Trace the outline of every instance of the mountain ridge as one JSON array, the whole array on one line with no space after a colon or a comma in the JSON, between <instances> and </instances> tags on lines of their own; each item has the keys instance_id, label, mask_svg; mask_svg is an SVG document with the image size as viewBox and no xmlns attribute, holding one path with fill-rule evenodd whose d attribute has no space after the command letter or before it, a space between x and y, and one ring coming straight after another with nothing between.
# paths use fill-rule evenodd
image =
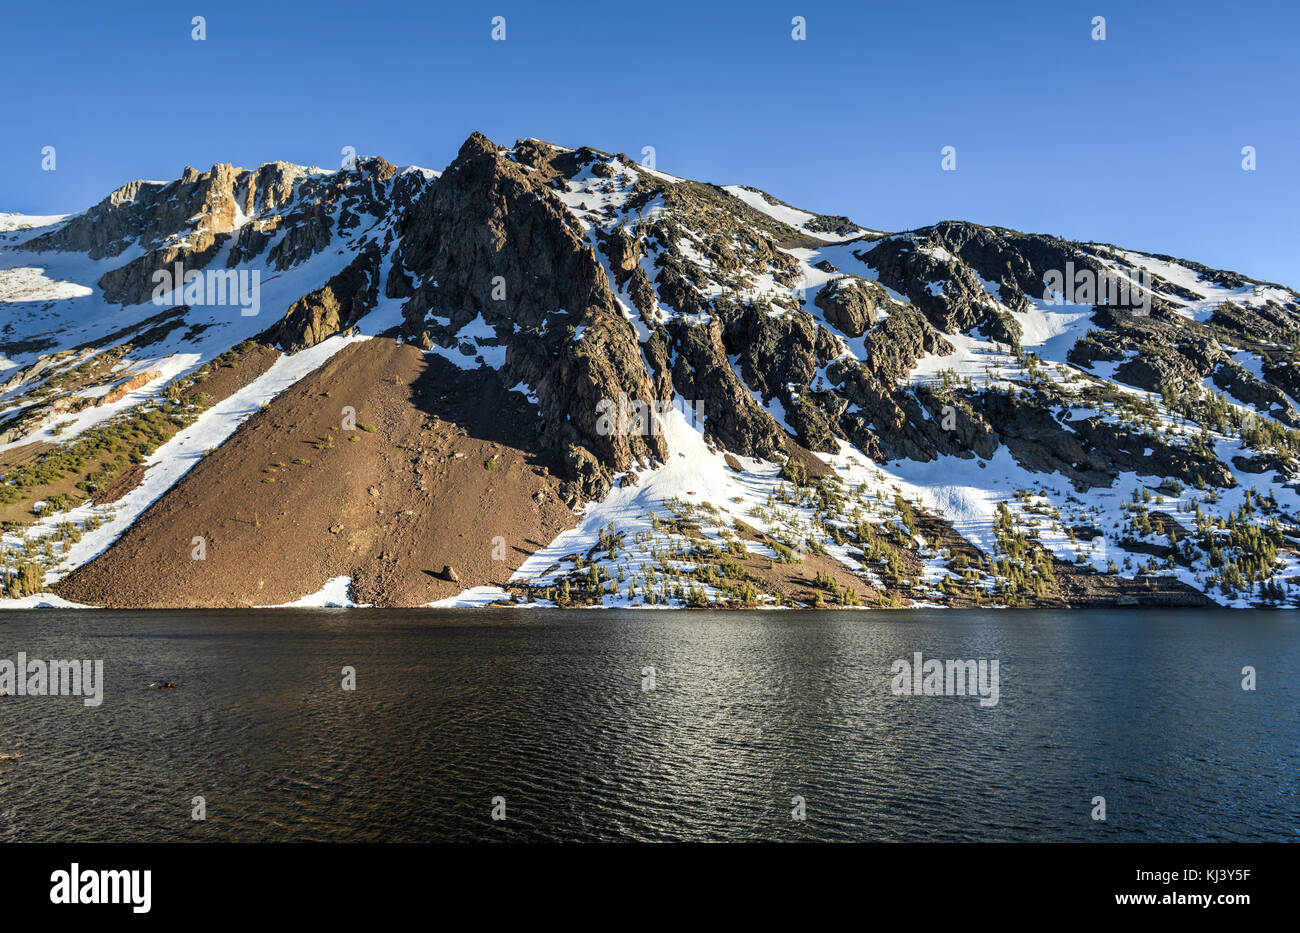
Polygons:
<instances>
[{"instance_id":1,"label":"mountain ridge","mask_svg":"<svg viewBox=\"0 0 1300 933\"><path fill-rule=\"evenodd\" d=\"M890 234L794 207L756 188L690 182L614 154L529 139L504 148L475 132L442 173L366 156L333 173L280 163L186 171L173 182L130 182L79 215L0 233L0 381L0 489L5 587L13 601L58 597L98 605L252 605L308 599L346 576L352 601L374 605L477 604L494 600L559 605L1035 605L1162 604L1290 605L1296 573L1300 298L1288 288L1171 257L951 220ZM221 561L207 540L236 519L216 506L234 496L264 504L240 550L295 569L253 586L246 560ZM199 438L280 459L207 468L193 449ZM322 375L341 351L372 379L336 399ZM316 489L330 488L342 511L317 530ZM286 496L301 510L273 528L262 519ZM346 426L373 417L385 411L387 435ZM172 574L153 597L145 564ZM410 542L403 554L374 543L390 533ZM395 511L417 527L408 534L388 527ZM360 471L391 477L376 495ZM178 543L187 514L203 527ZM299 525L303 561L287 561ZM383 364L406 373L385 388ZM319 416L299 395L312 386Z\"/></svg>"}]
</instances>

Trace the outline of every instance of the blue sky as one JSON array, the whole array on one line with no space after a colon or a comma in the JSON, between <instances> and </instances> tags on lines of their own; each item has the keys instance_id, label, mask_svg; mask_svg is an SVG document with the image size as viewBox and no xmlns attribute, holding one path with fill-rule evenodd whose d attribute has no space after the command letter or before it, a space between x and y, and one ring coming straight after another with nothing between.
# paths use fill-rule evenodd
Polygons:
<instances>
[{"instance_id":1,"label":"blue sky","mask_svg":"<svg viewBox=\"0 0 1300 933\"><path fill-rule=\"evenodd\" d=\"M441 3L131 3L120 3L5 3L0 9L0 87L6 88L0 142L0 212L53 213L82 209L130 178L175 178L187 164L205 168L221 160L249 166L276 159L337 167L342 147L441 170L475 128L501 143L529 136L635 154L653 145L659 169L700 180L755 185L807 210L847 214L862 225L895 231L944 219L963 219L1171 254L1300 287L1300 94L1294 51L1300 4L1169 2L825 2ZM940 171L942 147L956 147L957 171ZM491 41L491 18L506 16L506 41ZM193 15L206 16L207 40L191 40ZM1091 40L1091 19L1106 16L1106 41ZM44 146L56 147L56 171L40 170ZM795 14L806 19L807 40L790 39ZM1243 172L1241 149L1257 150L1257 170Z\"/></svg>"}]
</instances>

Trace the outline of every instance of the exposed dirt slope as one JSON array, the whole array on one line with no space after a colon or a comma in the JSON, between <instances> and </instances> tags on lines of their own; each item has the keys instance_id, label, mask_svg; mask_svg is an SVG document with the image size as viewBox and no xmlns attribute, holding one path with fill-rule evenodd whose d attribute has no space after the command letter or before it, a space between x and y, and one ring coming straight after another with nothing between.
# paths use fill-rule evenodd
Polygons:
<instances>
[{"instance_id":1,"label":"exposed dirt slope","mask_svg":"<svg viewBox=\"0 0 1300 933\"><path fill-rule=\"evenodd\" d=\"M141 516L112 549L70 575L55 589L74 602L121 607L235 607L286 603L318 590L331 577L350 576L356 601L381 605L415 606L453 595L468 586L504 582L527 555L575 522L558 491L560 483L537 453L536 410L489 371L463 373L444 360L383 337L350 345L251 419ZM341 430L344 406L356 408L356 430ZM192 558L195 536L206 539L206 560ZM437 578L445 564L454 567L459 583Z\"/></svg>"}]
</instances>

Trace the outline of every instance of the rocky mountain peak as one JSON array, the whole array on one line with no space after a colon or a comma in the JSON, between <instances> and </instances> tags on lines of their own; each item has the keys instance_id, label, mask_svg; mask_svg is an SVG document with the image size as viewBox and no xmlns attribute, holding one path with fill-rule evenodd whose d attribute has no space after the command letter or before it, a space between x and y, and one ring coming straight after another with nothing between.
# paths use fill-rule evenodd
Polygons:
<instances>
[{"instance_id":1,"label":"rocky mountain peak","mask_svg":"<svg viewBox=\"0 0 1300 933\"><path fill-rule=\"evenodd\" d=\"M235 358L324 359L360 334L387 338L386 364L407 366L409 393L384 405L413 409L403 431L470 425L491 445L508 441L547 481L523 498L599 513L647 482L643 506L678 530L721 515L730 535L763 525L769 562L824 549L891 598L1044 600L1149 588L1152 600L1281 599L1300 570L1300 296L1284 287L1167 256L954 220L890 234L861 227L840 213L803 210L757 188L680 179L620 154L523 138L507 149L475 131L441 174L365 155L335 172L272 161L249 171L224 162L165 182L132 181L74 218L6 222L0 238L0 284L13 299L0 350L16 369L4 379L0 437L9 446L38 439L75 464L97 408L165 404L171 419L190 417L190 367ZM11 467L0 496L46 495L44 473ZM155 277L180 268L205 288L157 302ZM122 467L112 457L89 466L79 488L95 495ZM642 529L661 555L682 546L652 522ZM249 289L239 308L212 293L222 282ZM409 438L417 475L429 464L426 441ZM484 453L482 471L496 471L497 453Z\"/></svg>"}]
</instances>

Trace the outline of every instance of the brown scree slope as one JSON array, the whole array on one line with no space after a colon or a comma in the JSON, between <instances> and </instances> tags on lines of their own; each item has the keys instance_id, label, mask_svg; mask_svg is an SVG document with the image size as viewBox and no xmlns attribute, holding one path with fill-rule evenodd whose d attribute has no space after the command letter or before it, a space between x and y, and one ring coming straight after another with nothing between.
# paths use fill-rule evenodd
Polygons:
<instances>
[{"instance_id":1,"label":"brown scree slope","mask_svg":"<svg viewBox=\"0 0 1300 933\"><path fill-rule=\"evenodd\" d=\"M527 556L576 521L558 493L560 483L536 448L536 411L518 393L509 393L492 371L462 372L445 360L385 337L353 343L245 422L227 442L211 452L142 515L111 549L71 574L54 588L60 595L77 602L126 608L237 607L286 603L318 590L330 577L351 576L355 601L384 606L418 606L484 583L504 583ZM340 430L344 405L356 408L357 430ZM194 537L205 538L206 559L194 560ZM458 583L436 578L446 564L456 569Z\"/></svg>"}]
</instances>

